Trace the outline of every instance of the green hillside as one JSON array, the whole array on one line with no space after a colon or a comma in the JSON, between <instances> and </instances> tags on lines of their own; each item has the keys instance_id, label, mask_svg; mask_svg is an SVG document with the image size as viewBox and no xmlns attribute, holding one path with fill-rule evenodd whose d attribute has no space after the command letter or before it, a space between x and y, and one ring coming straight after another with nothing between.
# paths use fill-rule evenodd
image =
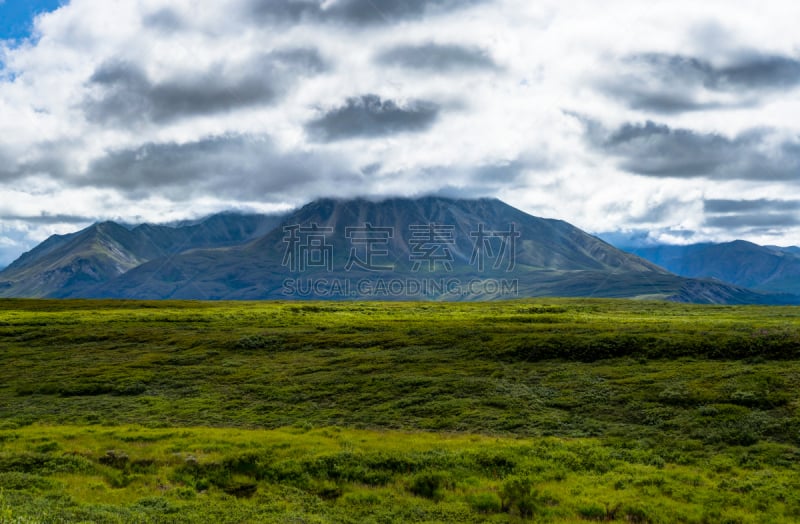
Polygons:
<instances>
[{"instance_id":1,"label":"green hillside","mask_svg":"<svg viewBox=\"0 0 800 524\"><path fill-rule=\"evenodd\" d=\"M495 303L250 303L0 300L0 522L505 522L512 521L579 522L604 519L620 522L796 522L800 517L800 482L796 473L800 456L800 312L797 308L697 306L635 301L552 299Z\"/></svg>"}]
</instances>

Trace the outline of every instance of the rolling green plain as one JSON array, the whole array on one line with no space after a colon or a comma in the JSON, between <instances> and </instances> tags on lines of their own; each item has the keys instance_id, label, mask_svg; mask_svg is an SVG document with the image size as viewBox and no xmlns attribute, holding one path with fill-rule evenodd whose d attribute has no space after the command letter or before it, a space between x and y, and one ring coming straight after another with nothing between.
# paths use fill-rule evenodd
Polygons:
<instances>
[{"instance_id":1,"label":"rolling green plain","mask_svg":"<svg viewBox=\"0 0 800 524\"><path fill-rule=\"evenodd\" d=\"M800 522L800 309L788 307L707 306L619 300L541 299L494 303L254 302L0 301L0 523L69 522L584 522L588 521L726 523Z\"/></svg>"}]
</instances>

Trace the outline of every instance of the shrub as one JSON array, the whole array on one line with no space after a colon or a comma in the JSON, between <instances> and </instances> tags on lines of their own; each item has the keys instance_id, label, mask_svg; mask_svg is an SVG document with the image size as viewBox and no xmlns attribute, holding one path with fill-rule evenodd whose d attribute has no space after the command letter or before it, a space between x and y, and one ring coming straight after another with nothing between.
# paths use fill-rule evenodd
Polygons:
<instances>
[{"instance_id":1,"label":"shrub","mask_svg":"<svg viewBox=\"0 0 800 524\"><path fill-rule=\"evenodd\" d=\"M232 495L238 498L251 498L256 492L258 487L257 483L248 479L232 479L219 486L225 493Z\"/></svg>"},{"instance_id":2,"label":"shrub","mask_svg":"<svg viewBox=\"0 0 800 524\"><path fill-rule=\"evenodd\" d=\"M534 485L532 480L526 477L512 477L505 481L500 492L502 503L502 509L512 514L516 514L523 518L527 518L531 517L540 509L541 505L540 496L538 490L534 489Z\"/></svg>"},{"instance_id":3,"label":"shrub","mask_svg":"<svg viewBox=\"0 0 800 524\"><path fill-rule=\"evenodd\" d=\"M194 489L185 486L181 486L176 488L174 492L175 496L180 499L185 500L190 500L196 498L196 493Z\"/></svg>"},{"instance_id":4,"label":"shrub","mask_svg":"<svg viewBox=\"0 0 800 524\"><path fill-rule=\"evenodd\" d=\"M180 509L170 504L168 500L160 497L149 497L139 500L134 506L135 509L146 513L163 514L177 513Z\"/></svg>"},{"instance_id":5,"label":"shrub","mask_svg":"<svg viewBox=\"0 0 800 524\"><path fill-rule=\"evenodd\" d=\"M125 452L116 450L108 450L105 455L99 458L99 463L118 469L123 469L127 466L129 459L128 455Z\"/></svg>"},{"instance_id":6,"label":"shrub","mask_svg":"<svg viewBox=\"0 0 800 524\"><path fill-rule=\"evenodd\" d=\"M340 498L343 492L342 487L332 481L326 480L317 483L312 487L312 492L319 497L326 500L334 500Z\"/></svg>"},{"instance_id":7,"label":"shrub","mask_svg":"<svg viewBox=\"0 0 800 524\"><path fill-rule=\"evenodd\" d=\"M606 519L607 515L605 507L595 503L592 503L578 507L578 511L579 515L583 518L590 520L602 521Z\"/></svg>"},{"instance_id":8,"label":"shrub","mask_svg":"<svg viewBox=\"0 0 800 524\"><path fill-rule=\"evenodd\" d=\"M86 473L94 470L93 464L84 457L76 455L65 455L58 457L41 454L22 453L15 455L0 454L0 472L11 472L34 473L44 475L48 475L56 473Z\"/></svg>"},{"instance_id":9,"label":"shrub","mask_svg":"<svg viewBox=\"0 0 800 524\"><path fill-rule=\"evenodd\" d=\"M452 482L448 476L444 473L438 472L422 472L413 477L409 487L409 491L418 496L434 500L441 500L445 489L452 486Z\"/></svg>"},{"instance_id":10,"label":"shrub","mask_svg":"<svg viewBox=\"0 0 800 524\"><path fill-rule=\"evenodd\" d=\"M235 344L235 348L245 350L270 349L279 349L281 345L281 341L274 337L269 337L262 335L250 335L241 337Z\"/></svg>"},{"instance_id":11,"label":"shrub","mask_svg":"<svg viewBox=\"0 0 800 524\"><path fill-rule=\"evenodd\" d=\"M648 513L646 509L636 505L628 505L622 508L622 512L625 516L625 521L636 524L646 524L654 521L653 520Z\"/></svg>"},{"instance_id":12,"label":"shrub","mask_svg":"<svg viewBox=\"0 0 800 524\"><path fill-rule=\"evenodd\" d=\"M497 494L493 493L480 493L478 494L467 496L467 501L474 510L481 513L487 514L500 512L502 509L502 502Z\"/></svg>"},{"instance_id":13,"label":"shrub","mask_svg":"<svg viewBox=\"0 0 800 524\"><path fill-rule=\"evenodd\" d=\"M55 487L57 483L45 477L31 474L15 472L8 472L4 473L0 473L0 489L19 490L41 489L42 490L51 489Z\"/></svg>"}]
</instances>

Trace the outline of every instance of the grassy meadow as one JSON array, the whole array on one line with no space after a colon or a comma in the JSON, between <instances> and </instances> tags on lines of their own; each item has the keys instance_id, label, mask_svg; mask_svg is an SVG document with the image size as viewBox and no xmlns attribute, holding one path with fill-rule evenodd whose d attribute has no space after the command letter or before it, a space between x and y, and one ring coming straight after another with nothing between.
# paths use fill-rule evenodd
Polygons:
<instances>
[{"instance_id":1,"label":"grassy meadow","mask_svg":"<svg viewBox=\"0 0 800 524\"><path fill-rule=\"evenodd\" d=\"M542 299L496 303L258 302L0 301L0 523L13 522L641 522L800 522L800 309L788 307L725 307L614 300Z\"/></svg>"}]
</instances>

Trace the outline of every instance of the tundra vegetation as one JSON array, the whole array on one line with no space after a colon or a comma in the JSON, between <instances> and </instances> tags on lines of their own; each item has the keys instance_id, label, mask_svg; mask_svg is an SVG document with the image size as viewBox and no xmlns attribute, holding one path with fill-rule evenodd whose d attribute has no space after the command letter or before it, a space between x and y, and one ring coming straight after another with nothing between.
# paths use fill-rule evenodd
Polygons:
<instances>
[{"instance_id":1,"label":"tundra vegetation","mask_svg":"<svg viewBox=\"0 0 800 524\"><path fill-rule=\"evenodd\" d=\"M258 302L0 301L0 523L72 522L630 522L800 522L800 309L788 307L708 306L620 300L540 299L493 303Z\"/></svg>"}]
</instances>

